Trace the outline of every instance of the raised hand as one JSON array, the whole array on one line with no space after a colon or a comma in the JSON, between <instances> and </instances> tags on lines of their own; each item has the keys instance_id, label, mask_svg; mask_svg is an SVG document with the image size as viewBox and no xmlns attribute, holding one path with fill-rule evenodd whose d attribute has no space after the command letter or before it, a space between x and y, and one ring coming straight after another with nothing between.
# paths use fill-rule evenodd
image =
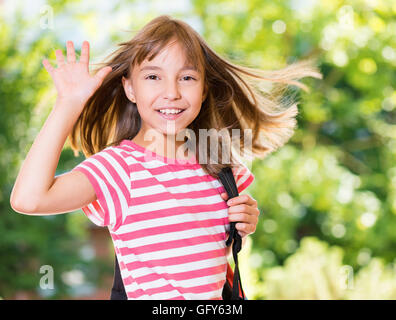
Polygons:
<instances>
[{"instance_id":1,"label":"raised hand","mask_svg":"<svg viewBox=\"0 0 396 320\"><path fill-rule=\"evenodd\" d=\"M57 90L58 99L74 102L77 108L82 108L95 91L102 83L107 74L113 69L109 66L107 66L101 69L93 76L90 75L89 70L89 41L83 41L80 59L77 63L73 42L71 41L67 41L67 62L65 62L62 51L61 49L55 50L58 67L54 68L46 58L42 61L45 68L51 76Z\"/></svg>"}]
</instances>

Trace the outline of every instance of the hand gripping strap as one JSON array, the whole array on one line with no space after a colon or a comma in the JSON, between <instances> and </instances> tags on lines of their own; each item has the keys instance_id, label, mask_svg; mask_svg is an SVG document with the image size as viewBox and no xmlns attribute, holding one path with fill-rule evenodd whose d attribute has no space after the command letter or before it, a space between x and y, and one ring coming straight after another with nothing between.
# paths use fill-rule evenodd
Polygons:
<instances>
[{"instance_id":1,"label":"hand gripping strap","mask_svg":"<svg viewBox=\"0 0 396 320\"><path fill-rule=\"evenodd\" d=\"M233 281L232 295L231 300L245 300L245 295L242 286L239 270L238 261L238 253L241 249L242 245L242 239L237 231L235 226L237 222L230 222L230 232L229 237L226 242L226 246L230 246L233 240L234 240L232 248L233 257L235 264L234 276ZM219 173L219 177L230 199L239 196L237 187L233 173L231 167L224 167ZM241 298L239 294L241 292L242 296Z\"/></svg>"}]
</instances>

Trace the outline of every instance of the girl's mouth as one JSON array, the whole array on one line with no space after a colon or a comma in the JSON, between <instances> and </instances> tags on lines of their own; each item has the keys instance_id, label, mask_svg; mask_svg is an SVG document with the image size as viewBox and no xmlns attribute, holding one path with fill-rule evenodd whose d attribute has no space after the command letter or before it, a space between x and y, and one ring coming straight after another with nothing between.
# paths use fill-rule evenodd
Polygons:
<instances>
[{"instance_id":1,"label":"girl's mouth","mask_svg":"<svg viewBox=\"0 0 396 320\"><path fill-rule=\"evenodd\" d=\"M169 120L173 120L178 118L182 115L185 110L184 108L182 111L176 114L169 114L161 113L158 109L157 112L162 118Z\"/></svg>"}]
</instances>

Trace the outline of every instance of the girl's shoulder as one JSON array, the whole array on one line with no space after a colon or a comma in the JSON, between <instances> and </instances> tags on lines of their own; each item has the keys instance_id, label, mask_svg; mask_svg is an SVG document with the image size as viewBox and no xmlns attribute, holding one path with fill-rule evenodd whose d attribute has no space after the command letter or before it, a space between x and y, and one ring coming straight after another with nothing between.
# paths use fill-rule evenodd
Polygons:
<instances>
[{"instance_id":1,"label":"girl's shoulder","mask_svg":"<svg viewBox=\"0 0 396 320\"><path fill-rule=\"evenodd\" d=\"M239 164L241 165L232 168L232 170L238 190L239 194L249 186L251 185L255 178L254 174L251 171L248 166L242 163Z\"/></svg>"},{"instance_id":2,"label":"girl's shoulder","mask_svg":"<svg viewBox=\"0 0 396 320\"><path fill-rule=\"evenodd\" d=\"M122 140L119 144L115 145L111 145L106 147L97 153L92 156L94 156L107 155L111 157L113 157L117 160L122 160L127 161L127 159L132 157L136 157L136 152L139 151L126 141L129 141L127 140Z\"/></svg>"},{"instance_id":3,"label":"girl's shoulder","mask_svg":"<svg viewBox=\"0 0 396 320\"><path fill-rule=\"evenodd\" d=\"M121 174L127 176L129 175L128 155L128 151L120 145L114 145L108 146L96 153L88 157L77 165L73 170L84 168L104 174L105 173L109 176L115 177Z\"/></svg>"}]
</instances>

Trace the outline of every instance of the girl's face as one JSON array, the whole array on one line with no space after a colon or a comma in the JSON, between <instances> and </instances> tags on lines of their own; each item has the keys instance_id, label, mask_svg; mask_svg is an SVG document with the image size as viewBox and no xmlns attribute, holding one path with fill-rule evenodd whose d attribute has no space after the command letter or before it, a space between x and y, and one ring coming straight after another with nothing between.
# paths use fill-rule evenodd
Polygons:
<instances>
[{"instance_id":1,"label":"girl's face","mask_svg":"<svg viewBox=\"0 0 396 320\"><path fill-rule=\"evenodd\" d=\"M175 135L181 130L185 128L196 118L200 111L202 103L206 97L206 92L204 92L204 80L201 74L191 66L185 64L186 58L182 49L177 41L171 43L160 52L153 60L149 61L146 58L140 65L136 65L133 69L131 78L127 79L123 77L122 81L128 99L137 104L138 111L142 120L142 127L138 134L142 140L145 133L149 130L154 130L164 135ZM174 119L170 120L165 118L158 110L165 108L185 109Z\"/></svg>"}]
</instances>

